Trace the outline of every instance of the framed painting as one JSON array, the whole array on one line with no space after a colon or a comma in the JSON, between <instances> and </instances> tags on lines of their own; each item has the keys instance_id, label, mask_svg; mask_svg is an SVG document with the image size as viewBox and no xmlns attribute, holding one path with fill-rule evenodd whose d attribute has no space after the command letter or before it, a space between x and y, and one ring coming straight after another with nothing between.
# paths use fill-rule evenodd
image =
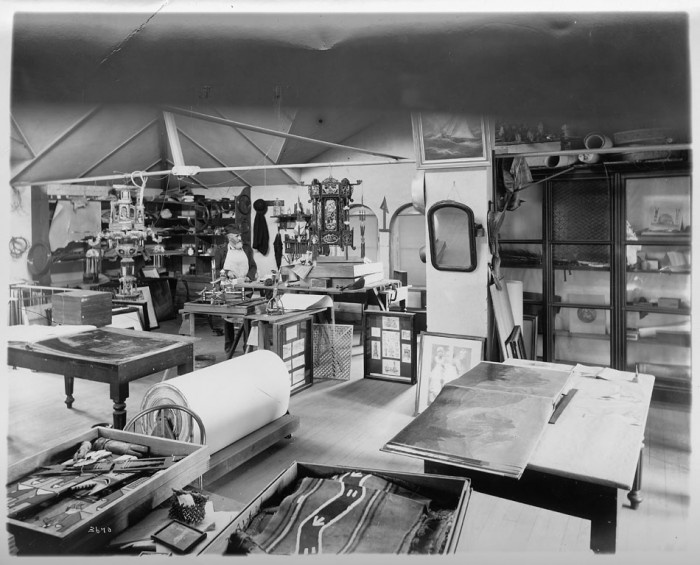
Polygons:
<instances>
[{"instance_id":1,"label":"framed painting","mask_svg":"<svg viewBox=\"0 0 700 565\"><path fill-rule=\"evenodd\" d=\"M485 120L481 117L473 117L456 114L434 113L413 113L412 122L417 168L421 169L465 167L487 165L489 158L488 136Z\"/></svg>"},{"instance_id":2,"label":"framed painting","mask_svg":"<svg viewBox=\"0 0 700 565\"><path fill-rule=\"evenodd\" d=\"M526 359L533 360L537 360L538 319L536 315L523 314L522 338L523 337Z\"/></svg>"},{"instance_id":3,"label":"framed painting","mask_svg":"<svg viewBox=\"0 0 700 565\"><path fill-rule=\"evenodd\" d=\"M506 341L507 349L513 359L527 359L525 349L525 345L523 337L522 330L520 325L515 325L510 335Z\"/></svg>"},{"instance_id":4,"label":"framed painting","mask_svg":"<svg viewBox=\"0 0 700 565\"><path fill-rule=\"evenodd\" d=\"M420 414L430 405L446 383L457 378L471 369L484 359L486 338L436 333L422 332L419 337L419 345L418 378L416 400L416 414Z\"/></svg>"}]
</instances>

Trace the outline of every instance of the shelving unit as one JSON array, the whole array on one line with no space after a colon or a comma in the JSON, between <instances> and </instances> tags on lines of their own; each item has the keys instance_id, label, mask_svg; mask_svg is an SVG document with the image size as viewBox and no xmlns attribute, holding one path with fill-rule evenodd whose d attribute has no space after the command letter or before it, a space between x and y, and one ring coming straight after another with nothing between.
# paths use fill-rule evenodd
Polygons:
<instances>
[{"instance_id":1,"label":"shelving unit","mask_svg":"<svg viewBox=\"0 0 700 565\"><path fill-rule=\"evenodd\" d=\"M157 216L151 227L159 231L164 238L162 244L165 248L164 256L166 260L167 270L177 275L188 274L208 275L211 271L211 260L213 256L209 249L226 242L225 227L235 221L233 215L221 212L218 203L214 202L196 200L192 202L146 202L146 212ZM167 208L173 215L169 218L163 218L160 214L163 208ZM195 273L191 273L190 266L194 266ZM163 231L169 228L173 231Z\"/></svg>"},{"instance_id":2,"label":"shelving unit","mask_svg":"<svg viewBox=\"0 0 700 565\"><path fill-rule=\"evenodd\" d=\"M689 401L691 390L690 361L691 266L690 261L691 165L687 146L663 146L674 152L674 159L640 161L612 160L590 165L579 164L566 170L532 167L533 179L541 183L528 186L521 195L524 204L507 213L499 234L499 252L502 258L501 271L505 278L524 281L524 313L538 315L539 338L538 357L546 361L609 366L621 370L646 370L657 377L654 393L675 400ZM494 166L494 202L498 203L503 194L502 180L498 178L499 166ZM654 147L623 148L627 152L653 151ZM496 160L517 155L513 153L495 154ZM575 154L583 151L559 151L552 154ZM658 235L648 232L663 229L669 230ZM614 148L603 153L615 154Z\"/></svg>"}]
</instances>

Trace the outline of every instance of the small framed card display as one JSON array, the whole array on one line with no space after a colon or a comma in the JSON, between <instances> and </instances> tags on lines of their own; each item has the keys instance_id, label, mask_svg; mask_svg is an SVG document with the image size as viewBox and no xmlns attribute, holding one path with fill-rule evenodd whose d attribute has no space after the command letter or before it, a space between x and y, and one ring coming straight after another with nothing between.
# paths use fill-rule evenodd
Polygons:
<instances>
[{"instance_id":1,"label":"small framed card display","mask_svg":"<svg viewBox=\"0 0 700 565\"><path fill-rule=\"evenodd\" d=\"M199 530L177 520L173 520L152 535L152 539L181 554L187 553L197 544L206 537L206 533Z\"/></svg>"},{"instance_id":2,"label":"small framed card display","mask_svg":"<svg viewBox=\"0 0 700 565\"><path fill-rule=\"evenodd\" d=\"M405 312L383 312L366 310L363 315L364 373L365 378L375 378L415 384L416 380L416 337L414 329L414 314Z\"/></svg>"},{"instance_id":3,"label":"small framed card display","mask_svg":"<svg viewBox=\"0 0 700 565\"><path fill-rule=\"evenodd\" d=\"M310 317L305 319L292 321L275 325L275 351L284 361L290 376L291 393L297 392L311 385L313 380L313 366L311 340L312 336L312 321Z\"/></svg>"}]
</instances>

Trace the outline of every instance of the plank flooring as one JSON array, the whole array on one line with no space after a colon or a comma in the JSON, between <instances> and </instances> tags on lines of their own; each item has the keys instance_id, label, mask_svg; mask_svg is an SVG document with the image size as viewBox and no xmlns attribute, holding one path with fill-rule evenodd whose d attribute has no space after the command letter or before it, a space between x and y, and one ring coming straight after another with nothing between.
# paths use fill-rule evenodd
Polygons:
<instances>
[{"instance_id":1,"label":"plank flooring","mask_svg":"<svg viewBox=\"0 0 700 565\"><path fill-rule=\"evenodd\" d=\"M291 397L290 412L300 417L301 426L291 439L284 440L210 485L209 490L245 504L294 461L416 472L422 472L421 460L380 451L381 446L413 418L416 387L388 381L362 378L362 355L352 357L352 375L349 381L319 380L311 387ZM654 403L650 409L644 453L643 502L637 510L631 510L625 492L619 492L617 557L639 555L645 558L652 552L664 552L664 561L683 561L697 545L698 529L690 527L691 475L690 412L686 406ZM64 405L63 378L57 375L7 368L6 390L9 401L5 425L7 430L7 463L12 463L100 422L111 422L112 405L106 384L75 380L75 405L70 410ZM473 492L460 551L490 554L494 552L564 553L568 556L588 556L589 525L586 521ZM223 337L213 335L206 323L197 328L196 354L215 355L217 363L223 359ZM130 414L136 414L146 390L164 377L162 372L132 383L127 408ZM179 322L163 322L159 331L177 333Z\"/></svg>"}]
</instances>

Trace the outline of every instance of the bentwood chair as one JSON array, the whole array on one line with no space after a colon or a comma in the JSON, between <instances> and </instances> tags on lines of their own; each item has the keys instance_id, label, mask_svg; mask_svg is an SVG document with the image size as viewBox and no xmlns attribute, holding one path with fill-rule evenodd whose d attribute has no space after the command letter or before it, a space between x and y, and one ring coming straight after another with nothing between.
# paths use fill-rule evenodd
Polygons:
<instances>
[{"instance_id":1,"label":"bentwood chair","mask_svg":"<svg viewBox=\"0 0 700 565\"><path fill-rule=\"evenodd\" d=\"M161 404L144 409L134 416L124 427L124 431L132 431L140 434L165 438L191 443L195 443L195 428L193 422L196 422L199 435L199 444L206 445L206 433L203 421L193 410L184 406L172 404ZM196 480L200 491L203 487L203 480L201 476Z\"/></svg>"}]
</instances>

